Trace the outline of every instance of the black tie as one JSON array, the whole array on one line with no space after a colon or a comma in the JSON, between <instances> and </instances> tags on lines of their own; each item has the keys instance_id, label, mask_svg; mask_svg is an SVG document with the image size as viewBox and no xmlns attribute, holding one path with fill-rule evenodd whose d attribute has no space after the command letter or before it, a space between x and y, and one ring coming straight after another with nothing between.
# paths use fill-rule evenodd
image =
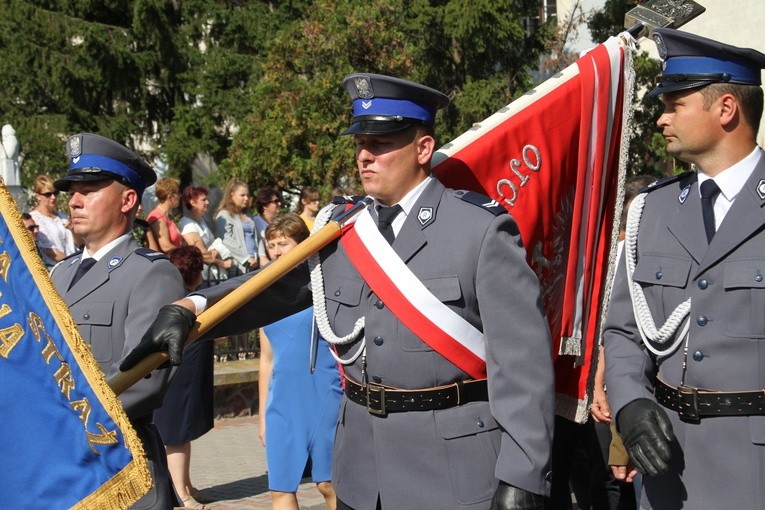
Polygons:
<instances>
[{"instance_id":1,"label":"black tie","mask_svg":"<svg viewBox=\"0 0 765 510\"><path fill-rule=\"evenodd\" d=\"M708 242L710 243L716 232L715 223L715 219L713 206L715 197L720 193L720 189L713 179L708 179L700 185L702 212L705 229Z\"/></svg>"},{"instance_id":2,"label":"black tie","mask_svg":"<svg viewBox=\"0 0 765 510\"><path fill-rule=\"evenodd\" d=\"M402 209L400 205L396 205L391 207L381 207L378 211L378 228L380 232L390 245L392 243L395 237L394 232L391 224Z\"/></svg>"},{"instance_id":3,"label":"black tie","mask_svg":"<svg viewBox=\"0 0 765 510\"><path fill-rule=\"evenodd\" d=\"M71 289L81 278L91 267L97 263L96 259L92 258L86 258L81 261L76 273L70 284L69 288Z\"/></svg>"}]
</instances>

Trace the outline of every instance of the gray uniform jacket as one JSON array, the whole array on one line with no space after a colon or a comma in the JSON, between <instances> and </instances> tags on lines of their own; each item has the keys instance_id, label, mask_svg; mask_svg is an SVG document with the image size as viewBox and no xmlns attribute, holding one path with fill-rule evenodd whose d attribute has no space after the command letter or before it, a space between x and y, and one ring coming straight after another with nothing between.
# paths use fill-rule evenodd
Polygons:
<instances>
[{"instance_id":1,"label":"gray uniform jacket","mask_svg":"<svg viewBox=\"0 0 765 510\"><path fill-rule=\"evenodd\" d=\"M127 237L97 263L69 290L69 285L79 266L80 255L75 255L59 263L50 274L53 282L67 304L83 339L90 346L93 355L108 378L119 371L119 361L136 346L161 307L183 297L185 293L180 273L164 255L140 248L131 237ZM158 369L121 394L119 399L146 449L150 469L155 485L133 508L172 508L173 497L167 470L156 464L165 464L165 451L152 423L153 410L160 406L170 381L171 369Z\"/></svg>"},{"instance_id":2,"label":"gray uniform jacket","mask_svg":"<svg viewBox=\"0 0 765 510\"><path fill-rule=\"evenodd\" d=\"M638 236L638 252L634 280L643 287L655 324L660 327L677 304L691 297L690 324L687 358L682 345L672 354L657 360L641 344L626 283L624 261L620 261L604 331L606 354L606 379L609 403L616 413L626 404L637 398L651 398L656 374L673 387L683 382L683 363L687 362L684 383L691 386L720 391L760 390L765 387L765 211L765 163L761 162L738 195L709 245L706 240L695 173L647 193ZM765 416L705 417L697 424L683 423L675 412L668 410L678 442L673 445L671 468L667 474L645 479L643 507L663 510L712 508L765 509ZM687 188L687 198L681 198Z\"/></svg>"},{"instance_id":3,"label":"gray uniform jacket","mask_svg":"<svg viewBox=\"0 0 765 510\"><path fill-rule=\"evenodd\" d=\"M550 337L535 274L527 265L517 226L508 213L497 214L459 198L457 193L434 180L422 193L391 246L435 296L486 335L490 402L474 402L444 410L390 413L383 417L370 414L365 407L343 398L335 441L332 481L340 500L358 510L374 509L379 494L383 509L416 508L420 510L488 509L499 478L511 484L536 493L548 493L553 417L553 375ZM348 334L359 317L365 316L368 380L388 386L407 389L428 388L468 379L466 374L429 347L402 324L366 285L338 242L321 251L327 309L332 328L340 336ZM224 322L223 328L251 328L310 304L306 269L301 266ZM199 293L214 300L241 279L235 279ZM348 376L361 382L361 359L345 367ZM341 355L356 351L357 343L337 348ZM433 217L420 224L418 212L430 209Z\"/></svg>"}]
</instances>

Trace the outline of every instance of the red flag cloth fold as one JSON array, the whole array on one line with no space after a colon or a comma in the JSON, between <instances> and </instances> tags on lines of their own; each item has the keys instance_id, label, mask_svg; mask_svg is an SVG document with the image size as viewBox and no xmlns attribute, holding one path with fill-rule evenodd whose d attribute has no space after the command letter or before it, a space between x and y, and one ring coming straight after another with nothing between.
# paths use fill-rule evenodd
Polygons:
<instances>
[{"instance_id":1,"label":"red flag cloth fold","mask_svg":"<svg viewBox=\"0 0 765 510\"><path fill-rule=\"evenodd\" d=\"M527 260L539 277L552 336L556 379L556 413L581 423L586 420L594 372L593 355L597 350L600 322L600 310L614 237L615 209L621 207L621 186L624 176L625 143L623 113L626 98L629 106L633 85L630 54L615 37L585 55L559 75L545 82L439 150L434 159L434 172L448 187L481 191L506 207L518 223L527 252Z\"/></svg>"}]
</instances>

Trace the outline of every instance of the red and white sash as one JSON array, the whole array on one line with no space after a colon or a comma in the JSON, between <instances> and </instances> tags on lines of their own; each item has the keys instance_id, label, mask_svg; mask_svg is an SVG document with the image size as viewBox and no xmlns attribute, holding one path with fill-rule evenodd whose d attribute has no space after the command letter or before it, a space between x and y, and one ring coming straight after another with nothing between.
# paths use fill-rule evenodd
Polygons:
<instances>
[{"instance_id":1,"label":"red and white sash","mask_svg":"<svg viewBox=\"0 0 765 510\"><path fill-rule=\"evenodd\" d=\"M436 298L412 272L379 232L368 210L360 212L353 225L344 234L341 241L350 260L369 286L402 323L424 342L452 363L472 377L478 379L486 377L485 337L481 332Z\"/></svg>"}]
</instances>

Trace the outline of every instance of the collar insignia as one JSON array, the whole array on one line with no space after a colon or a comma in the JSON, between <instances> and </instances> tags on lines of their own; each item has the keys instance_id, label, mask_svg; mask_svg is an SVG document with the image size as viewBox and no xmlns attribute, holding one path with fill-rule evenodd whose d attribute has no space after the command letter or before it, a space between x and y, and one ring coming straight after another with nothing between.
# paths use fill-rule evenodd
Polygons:
<instances>
[{"instance_id":1,"label":"collar insignia","mask_svg":"<svg viewBox=\"0 0 765 510\"><path fill-rule=\"evenodd\" d=\"M765 200L765 179L761 179L758 184L757 187L757 193L761 200Z\"/></svg>"},{"instance_id":2,"label":"collar insignia","mask_svg":"<svg viewBox=\"0 0 765 510\"><path fill-rule=\"evenodd\" d=\"M114 256L108 263L109 270L110 269L112 269L119 265L122 260L122 257Z\"/></svg>"},{"instance_id":3,"label":"collar insignia","mask_svg":"<svg viewBox=\"0 0 765 510\"><path fill-rule=\"evenodd\" d=\"M421 207L418 213L417 218L421 225L423 226L429 222L433 217L433 209L430 207Z\"/></svg>"},{"instance_id":4,"label":"collar insignia","mask_svg":"<svg viewBox=\"0 0 765 510\"><path fill-rule=\"evenodd\" d=\"M679 203L683 204L687 198L690 192L690 185L689 185L684 188L683 189L678 197Z\"/></svg>"}]
</instances>

